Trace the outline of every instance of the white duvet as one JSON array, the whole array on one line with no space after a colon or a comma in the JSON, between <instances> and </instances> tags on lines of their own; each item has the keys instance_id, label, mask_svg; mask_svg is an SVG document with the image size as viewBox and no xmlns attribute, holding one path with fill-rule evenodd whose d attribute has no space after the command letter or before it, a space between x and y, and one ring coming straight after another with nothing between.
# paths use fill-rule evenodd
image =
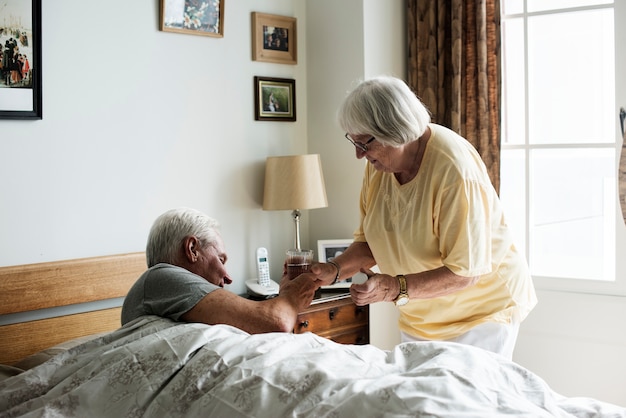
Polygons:
<instances>
[{"instance_id":1,"label":"white duvet","mask_svg":"<svg viewBox=\"0 0 626 418\"><path fill-rule=\"evenodd\" d=\"M401 417L405 416L434 417L488 417L503 416L526 417L626 417L626 409L588 398L566 398L555 393L536 375L516 364L477 348L451 343L421 342L400 344L392 351L384 351L371 346L340 345L310 333L297 335L284 333L250 335L231 326L176 323L166 319L151 316L141 318L112 333L74 348L35 368L0 383L0 417L30 416L71 417L287 417Z\"/></svg>"}]
</instances>

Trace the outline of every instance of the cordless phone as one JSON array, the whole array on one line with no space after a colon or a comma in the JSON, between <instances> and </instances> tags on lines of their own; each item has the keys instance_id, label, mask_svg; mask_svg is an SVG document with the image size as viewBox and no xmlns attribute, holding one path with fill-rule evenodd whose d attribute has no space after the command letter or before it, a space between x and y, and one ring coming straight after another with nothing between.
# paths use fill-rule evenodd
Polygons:
<instances>
[{"instance_id":1,"label":"cordless phone","mask_svg":"<svg viewBox=\"0 0 626 418\"><path fill-rule=\"evenodd\" d=\"M268 298L275 297L279 292L279 284L270 279L268 252L266 248L260 246L256 251L256 255L255 260L257 269L256 273L257 277L252 279L246 280L246 286L248 294L252 297L257 298Z\"/></svg>"},{"instance_id":2,"label":"cordless phone","mask_svg":"<svg viewBox=\"0 0 626 418\"><path fill-rule=\"evenodd\" d=\"M270 285L270 278L269 269L268 254L267 249L263 247L257 248L256 254L257 274L258 284L266 287Z\"/></svg>"}]
</instances>

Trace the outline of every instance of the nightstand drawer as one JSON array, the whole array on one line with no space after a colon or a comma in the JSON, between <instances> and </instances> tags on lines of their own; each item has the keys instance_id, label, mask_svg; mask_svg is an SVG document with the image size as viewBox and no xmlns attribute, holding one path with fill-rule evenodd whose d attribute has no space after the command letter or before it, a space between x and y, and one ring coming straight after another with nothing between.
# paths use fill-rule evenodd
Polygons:
<instances>
[{"instance_id":1,"label":"nightstand drawer","mask_svg":"<svg viewBox=\"0 0 626 418\"><path fill-rule=\"evenodd\" d=\"M329 332L319 332L318 335L332 340L333 341L342 344L351 344L360 345L369 343L369 324L364 325L356 328L341 329L333 330Z\"/></svg>"},{"instance_id":2,"label":"nightstand drawer","mask_svg":"<svg viewBox=\"0 0 626 418\"><path fill-rule=\"evenodd\" d=\"M369 306L358 307L354 304L348 295L344 298L321 302L312 305L303 312L299 314L294 333L312 332L340 343L355 344L364 344L369 343Z\"/></svg>"}]
</instances>

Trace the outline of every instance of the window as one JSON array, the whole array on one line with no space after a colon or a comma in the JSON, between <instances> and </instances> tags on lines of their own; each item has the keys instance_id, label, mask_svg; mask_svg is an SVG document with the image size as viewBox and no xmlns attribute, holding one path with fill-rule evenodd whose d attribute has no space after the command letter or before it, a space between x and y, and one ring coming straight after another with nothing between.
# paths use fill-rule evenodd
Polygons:
<instances>
[{"instance_id":1,"label":"window","mask_svg":"<svg viewBox=\"0 0 626 418\"><path fill-rule=\"evenodd\" d=\"M501 196L509 222L513 226L518 244L524 249L537 287L598 293L626 294L626 264L622 258L626 251L626 231L618 201L617 170L622 143L617 103L626 99L625 87L615 74L625 74L624 59L626 45L615 45L624 29L617 22L626 27L626 12L611 0L502 0L502 137Z\"/></svg>"}]
</instances>

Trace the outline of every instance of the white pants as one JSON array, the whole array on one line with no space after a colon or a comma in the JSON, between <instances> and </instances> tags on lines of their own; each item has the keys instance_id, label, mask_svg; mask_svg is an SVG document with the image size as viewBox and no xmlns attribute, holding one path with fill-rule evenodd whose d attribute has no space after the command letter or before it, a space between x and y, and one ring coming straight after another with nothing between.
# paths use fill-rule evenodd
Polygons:
<instances>
[{"instance_id":1,"label":"white pants","mask_svg":"<svg viewBox=\"0 0 626 418\"><path fill-rule=\"evenodd\" d=\"M512 361L513 352L517 338L519 329L519 322L515 321L510 324L491 322L483 323L473 328L469 331L455 338L447 340L453 342L475 346L501 355ZM429 341L429 340L414 336L401 332L401 342L420 341Z\"/></svg>"}]
</instances>

